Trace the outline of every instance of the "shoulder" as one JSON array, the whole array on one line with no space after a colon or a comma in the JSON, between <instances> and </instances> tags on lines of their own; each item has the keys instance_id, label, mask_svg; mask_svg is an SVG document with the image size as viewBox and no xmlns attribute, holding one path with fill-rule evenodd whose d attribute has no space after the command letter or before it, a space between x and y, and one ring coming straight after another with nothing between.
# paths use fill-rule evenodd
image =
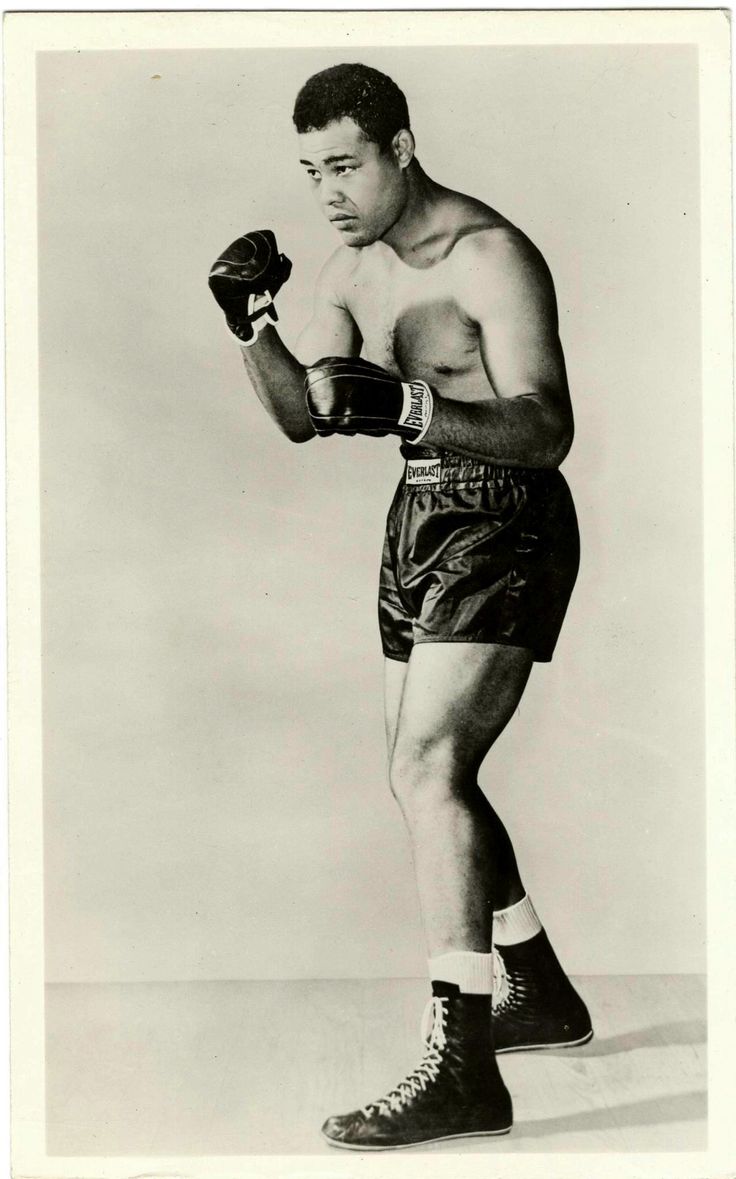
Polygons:
<instances>
[{"instance_id":1,"label":"shoulder","mask_svg":"<svg viewBox=\"0 0 736 1179\"><path fill-rule=\"evenodd\" d=\"M550 273L540 251L527 235L507 221L491 226L470 226L459 235L452 254L455 266L461 270L493 269L503 272L515 272L521 270L528 272Z\"/></svg>"},{"instance_id":2,"label":"shoulder","mask_svg":"<svg viewBox=\"0 0 736 1179\"><path fill-rule=\"evenodd\" d=\"M339 246L328 258L324 264L318 276L316 286L318 294L340 303L346 298L348 289L355 284L360 260L361 251L347 246Z\"/></svg>"},{"instance_id":3,"label":"shoulder","mask_svg":"<svg viewBox=\"0 0 736 1179\"><path fill-rule=\"evenodd\" d=\"M452 264L455 283L462 303L470 309L477 306L488 307L490 302L521 299L532 303L554 304L554 289L550 271L540 250L523 232L508 222L485 228L471 229L459 237L452 253Z\"/></svg>"},{"instance_id":4,"label":"shoulder","mask_svg":"<svg viewBox=\"0 0 736 1179\"><path fill-rule=\"evenodd\" d=\"M526 234L501 213L477 199L457 192L447 192L448 217L453 226L452 236L453 242L449 257L454 269L461 273L495 272L511 275L524 272L529 276L549 277L549 271L541 252Z\"/></svg>"}]
</instances>

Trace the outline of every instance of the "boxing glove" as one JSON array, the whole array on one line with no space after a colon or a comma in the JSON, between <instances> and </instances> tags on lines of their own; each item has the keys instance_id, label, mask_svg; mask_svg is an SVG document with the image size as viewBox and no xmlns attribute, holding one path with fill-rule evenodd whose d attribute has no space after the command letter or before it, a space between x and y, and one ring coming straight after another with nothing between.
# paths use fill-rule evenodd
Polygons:
<instances>
[{"instance_id":1,"label":"boxing glove","mask_svg":"<svg viewBox=\"0 0 736 1179\"><path fill-rule=\"evenodd\" d=\"M360 358L325 357L308 367L305 381L307 408L315 431L321 435L336 433L349 435L362 434L380 436L394 433L412 444L421 441L431 422L433 406L433 393L423 380L401 381L379 366Z\"/></svg>"},{"instance_id":2,"label":"boxing glove","mask_svg":"<svg viewBox=\"0 0 736 1179\"><path fill-rule=\"evenodd\" d=\"M254 343L261 329L269 321L277 322L278 318L273 302L275 295L288 278L291 271L291 262L285 255L279 254L273 232L269 230L247 232L223 251L211 268L208 281L212 294L225 314L228 327L241 343L249 346Z\"/></svg>"}]
</instances>

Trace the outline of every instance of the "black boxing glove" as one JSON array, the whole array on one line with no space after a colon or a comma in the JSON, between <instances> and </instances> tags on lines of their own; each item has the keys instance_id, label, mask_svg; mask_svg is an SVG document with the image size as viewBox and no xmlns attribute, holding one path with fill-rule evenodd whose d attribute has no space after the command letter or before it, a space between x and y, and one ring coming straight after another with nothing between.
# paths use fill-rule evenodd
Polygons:
<instances>
[{"instance_id":1,"label":"black boxing glove","mask_svg":"<svg viewBox=\"0 0 736 1179\"><path fill-rule=\"evenodd\" d=\"M380 436L395 434L414 445L422 440L431 422L433 407L433 393L423 380L402 381L375 364L361 358L325 357L308 367L305 383L307 407L314 430L321 435L336 433L349 435L362 434Z\"/></svg>"},{"instance_id":2,"label":"black boxing glove","mask_svg":"<svg viewBox=\"0 0 736 1179\"><path fill-rule=\"evenodd\" d=\"M269 321L277 322L278 318L273 302L274 297L290 275L292 262L284 255L278 253L274 233L268 229L245 234L227 247L213 265L209 274L209 286L215 299L225 314L228 327L241 343L249 346L254 343L261 329Z\"/></svg>"}]
</instances>

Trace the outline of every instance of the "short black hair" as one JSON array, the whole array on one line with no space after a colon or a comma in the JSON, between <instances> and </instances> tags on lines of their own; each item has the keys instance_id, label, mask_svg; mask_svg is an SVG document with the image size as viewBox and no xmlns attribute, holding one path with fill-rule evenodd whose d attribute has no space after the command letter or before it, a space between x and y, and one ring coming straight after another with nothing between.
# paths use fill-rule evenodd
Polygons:
<instances>
[{"instance_id":1,"label":"short black hair","mask_svg":"<svg viewBox=\"0 0 736 1179\"><path fill-rule=\"evenodd\" d=\"M300 90L295 102L293 120L298 133L322 129L334 121L349 117L359 126L366 138L378 144L382 151L387 149L396 133L403 129L410 129L409 114L405 95L391 78L377 70L359 63L346 63L327 68L310 77Z\"/></svg>"}]
</instances>

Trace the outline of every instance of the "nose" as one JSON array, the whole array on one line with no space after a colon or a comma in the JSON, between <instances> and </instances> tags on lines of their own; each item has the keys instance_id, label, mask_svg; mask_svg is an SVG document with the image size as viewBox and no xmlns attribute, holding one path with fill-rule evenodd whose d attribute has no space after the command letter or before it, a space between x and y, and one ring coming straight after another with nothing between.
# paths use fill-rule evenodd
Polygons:
<instances>
[{"instance_id":1,"label":"nose","mask_svg":"<svg viewBox=\"0 0 736 1179\"><path fill-rule=\"evenodd\" d=\"M339 184L339 178L333 179L323 179L320 189L320 199L323 206L327 207L338 206L342 204L344 197Z\"/></svg>"}]
</instances>

